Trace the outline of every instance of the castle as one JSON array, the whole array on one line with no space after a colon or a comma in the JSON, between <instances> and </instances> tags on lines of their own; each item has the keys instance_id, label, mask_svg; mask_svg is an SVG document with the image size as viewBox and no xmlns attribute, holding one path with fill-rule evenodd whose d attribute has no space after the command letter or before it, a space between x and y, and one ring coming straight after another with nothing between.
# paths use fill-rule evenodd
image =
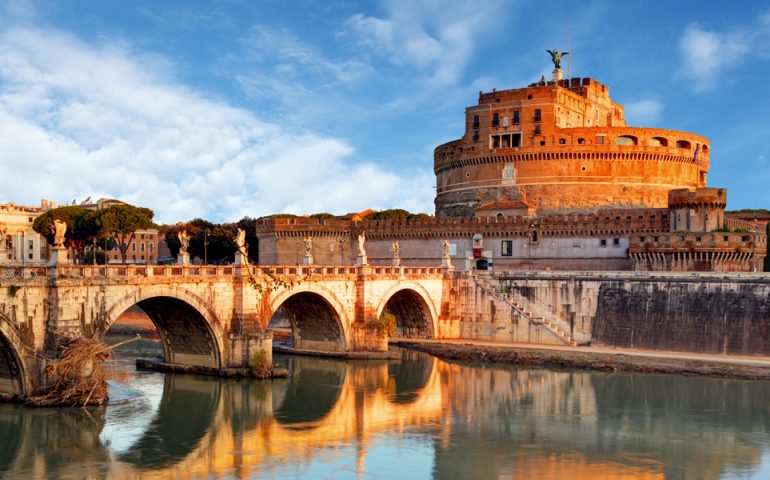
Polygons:
<instances>
[{"instance_id":1,"label":"castle","mask_svg":"<svg viewBox=\"0 0 770 480\"><path fill-rule=\"evenodd\" d=\"M421 265L448 260L457 269L628 270L651 271L704 271L743 272L762 271L767 248L766 222L725 216L727 190L706 187L710 150L709 139L688 132L627 126L622 106L611 99L608 86L590 78L563 78L556 58L552 81L542 80L523 88L479 93L478 104L465 109L465 132L460 139L438 146L433 154L436 179L435 218L371 222L352 215L344 219L286 218L265 218L258 220L259 262L266 265L311 263L322 265L356 262L356 237L366 235L366 261L372 265ZM312 256L304 254L311 242Z\"/></svg>"}]
</instances>

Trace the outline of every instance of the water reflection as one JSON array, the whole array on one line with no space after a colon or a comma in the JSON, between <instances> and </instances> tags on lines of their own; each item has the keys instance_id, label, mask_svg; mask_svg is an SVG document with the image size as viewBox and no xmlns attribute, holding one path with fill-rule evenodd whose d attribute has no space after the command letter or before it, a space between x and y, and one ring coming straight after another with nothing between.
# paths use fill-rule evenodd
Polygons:
<instances>
[{"instance_id":1,"label":"water reflection","mask_svg":"<svg viewBox=\"0 0 770 480\"><path fill-rule=\"evenodd\" d=\"M489 368L448 364L424 355L403 351L400 362L346 362L298 357L279 359L290 367L290 379L271 381L240 381L191 376L136 374L127 380L140 395L101 410L36 410L0 405L0 476L16 478L282 478L305 477L353 478L360 476L415 478L488 478L492 477L541 478L722 478L762 476L770 456L770 387L767 383L689 377L571 372L540 369ZM161 391L163 395L147 402L146 392Z\"/></svg>"}]
</instances>

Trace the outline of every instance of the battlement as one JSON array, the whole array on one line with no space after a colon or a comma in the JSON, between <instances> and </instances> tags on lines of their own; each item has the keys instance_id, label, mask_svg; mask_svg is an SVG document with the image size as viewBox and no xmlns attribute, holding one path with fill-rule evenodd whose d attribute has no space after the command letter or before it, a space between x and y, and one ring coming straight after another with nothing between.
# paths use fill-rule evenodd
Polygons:
<instances>
[{"instance_id":1,"label":"battlement","mask_svg":"<svg viewBox=\"0 0 770 480\"><path fill-rule=\"evenodd\" d=\"M678 189L669 191L669 208L694 208L698 207L725 208L727 203L727 194L726 189L720 188L699 188L695 189Z\"/></svg>"}]
</instances>

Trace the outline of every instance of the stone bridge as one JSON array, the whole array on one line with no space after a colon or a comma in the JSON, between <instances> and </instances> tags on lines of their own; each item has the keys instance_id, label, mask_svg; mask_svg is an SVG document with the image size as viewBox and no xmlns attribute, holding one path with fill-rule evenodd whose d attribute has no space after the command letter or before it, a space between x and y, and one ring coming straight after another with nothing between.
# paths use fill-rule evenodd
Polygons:
<instances>
[{"instance_id":1,"label":"stone bridge","mask_svg":"<svg viewBox=\"0 0 770 480\"><path fill-rule=\"evenodd\" d=\"M218 370L245 366L254 353L264 350L271 359L272 334L266 331L271 318L280 310L291 322L294 348L330 352L385 351L388 337L381 332L385 312L395 316L399 336L437 337L440 326L439 319L447 303L449 271L436 267L341 267L289 266L285 267L227 266L60 266L51 267L0 267L0 392L26 395L43 384L41 355L52 348L55 335L100 339L123 312L135 305L147 313L159 331L166 363Z\"/></svg>"}]
</instances>

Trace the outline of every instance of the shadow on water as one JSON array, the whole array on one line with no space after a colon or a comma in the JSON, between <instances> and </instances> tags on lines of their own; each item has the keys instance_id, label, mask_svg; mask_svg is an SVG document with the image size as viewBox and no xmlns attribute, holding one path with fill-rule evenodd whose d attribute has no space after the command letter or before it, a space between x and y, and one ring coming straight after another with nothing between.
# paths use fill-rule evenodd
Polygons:
<instances>
[{"instance_id":1,"label":"shadow on water","mask_svg":"<svg viewBox=\"0 0 770 480\"><path fill-rule=\"evenodd\" d=\"M287 366L290 372L290 378L283 396L275 413L275 418L278 423L300 429L312 428L314 423L322 419L328 415L338 401L341 389L347 375L347 364L339 361L312 357L286 356L277 356L276 361Z\"/></svg>"},{"instance_id":2,"label":"shadow on water","mask_svg":"<svg viewBox=\"0 0 770 480\"><path fill-rule=\"evenodd\" d=\"M145 432L127 451L118 457L122 461L133 465L141 469L148 468L156 469L179 462L197 447L212 425L220 400L222 382L216 378L187 375L166 375L162 398L158 411Z\"/></svg>"},{"instance_id":3,"label":"shadow on water","mask_svg":"<svg viewBox=\"0 0 770 480\"><path fill-rule=\"evenodd\" d=\"M99 441L99 434L104 426L103 407L87 410L68 408L56 408L36 409L7 404L0 404L0 478L34 478L33 472L52 472L67 468L72 465L94 465L96 470L103 469L109 464L110 457L108 449ZM15 472L7 476L2 472Z\"/></svg>"},{"instance_id":4,"label":"shadow on water","mask_svg":"<svg viewBox=\"0 0 770 480\"><path fill-rule=\"evenodd\" d=\"M767 467L762 452L770 450L770 383L662 375L618 374L447 364L424 354L402 351L399 361L346 362L320 358L276 356L276 361L289 367L290 379L269 381L232 380L186 375L133 374L131 387L144 395L101 409L32 409L0 404L0 478L175 478L184 474L226 478L245 472L266 477L274 474L296 476L330 475L329 466L339 461L339 477L349 478L351 457L361 454L361 473L385 474L380 469L387 467L389 476L408 476L416 463L435 478L617 478L718 479Z\"/></svg>"},{"instance_id":5,"label":"shadow on water","mask_svg":"<svg viewBox=\"0 0 770 480\"><path fill-rule=\"evenodd\" d=\"M421 353L405 350L401 350L401 358L399 362L392 362L388 364L388 374L396 386L391 398L393 402L400 404L407 404L415 402L419 397L422 390L426 385L430 377L435 362L435 358Z\"/></svg>"}]
</instances>

